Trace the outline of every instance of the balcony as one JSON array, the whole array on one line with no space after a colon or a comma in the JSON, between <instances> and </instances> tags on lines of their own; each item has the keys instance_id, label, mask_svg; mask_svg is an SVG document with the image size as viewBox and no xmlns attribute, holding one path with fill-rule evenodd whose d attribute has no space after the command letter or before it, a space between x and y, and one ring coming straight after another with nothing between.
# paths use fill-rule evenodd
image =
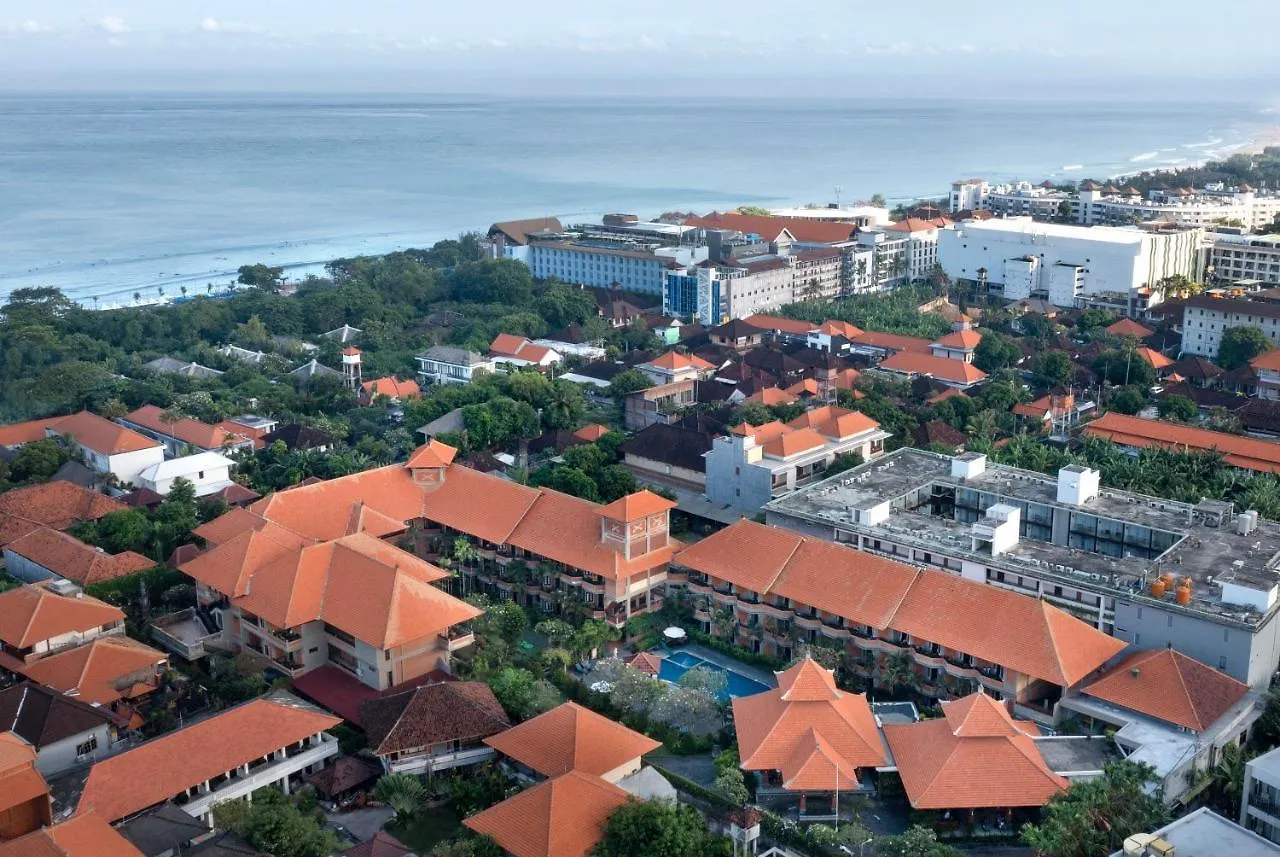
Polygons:
<instances>
[{"instance_id":1,"label":"balcony","mask_svg":"<svg viewBox=\"0 0 1280 857\"><path fill-rule=\"evenodd\" d=\"M449 751L442 751L394 760L389 763L391 773L403 773L417 776L464 766L479 764L493 759L497 753L491 748L483 746Z\"/></svg>"},{"instance_id":2,"label":"balcony","mask_svg":"<svg viewBox=\"0 0 1280 857\"><path fill-rule=\"evenodd\" d=\"M318 743L287 750L283 759L258 760L250 764L248 774L240 767L230 776L217 781L217 785L200 792L199 786L195 795L181 795L174 800L188 813L197 818L202 818L209 814L217 803L244 797L263 787L274 786L293 775L302 773L311 766L328 760L339 755L340 751L337 740L324 734Z\"/></svg>"},{"instance_id":3,"label":"balcony","mask_svg":"<svg viewBox=\"0 0 1280 857\"><path fill-rule=\"evenodd\" d=\"M452 626L444 633L438 635L438 641L440 646L451 653L474 644L474 634L470 626Z\"/></svg>"},{"instance_id":4,"label":"balcony","mask_svg":"<svg viewBox=\"0 0 1280 857\"><path fill-rule=\"evenodd\" d=\"M198 660L206 655L209 649L214 647L221 635L219 630L211 626L197 609L192 607L155 619L151 629L151 638L164 649L188 661Z\"/></svg>"}]
</instances>

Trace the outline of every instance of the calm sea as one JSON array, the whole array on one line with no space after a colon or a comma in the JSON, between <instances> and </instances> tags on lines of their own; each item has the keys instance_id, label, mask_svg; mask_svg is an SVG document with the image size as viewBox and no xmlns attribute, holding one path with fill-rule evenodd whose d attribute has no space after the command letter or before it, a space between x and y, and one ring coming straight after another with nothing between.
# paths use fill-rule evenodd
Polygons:
<instances>
[{"instance_id":1,"label":"calm sea","mask_svg":"<svg viewBox=\"0 0 1280 857\"><path fill-rule=\"evenodd\" d=\"M96 295L102 305L131 302L134 291L151 299L224 282L239 265L261 261L302 270L335 257L421 245L502 219L553 214L569 219L616 210L651 216L670 209L703 211L742 204L831 202L839 185L844 202L881 193L891 200L944 195L952 179L976 175L993 179L1099 176L1196 162L1254 140L1270 117L1247 105L1078 103L995 100L663 100L444 98L432 96L0 95L0 296L27 285L56 285L87 304Z\"/></svg>"}]
</instances>

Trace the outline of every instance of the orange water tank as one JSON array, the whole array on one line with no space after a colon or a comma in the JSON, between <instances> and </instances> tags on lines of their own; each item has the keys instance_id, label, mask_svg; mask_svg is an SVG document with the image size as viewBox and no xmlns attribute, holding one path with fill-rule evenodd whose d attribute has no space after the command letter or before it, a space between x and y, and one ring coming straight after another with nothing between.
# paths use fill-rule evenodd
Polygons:
<instances>
[{"instance_id":1,"label":"orange water tank","mask_svg":"<svg viewBox=\"0 0 1280 857\"><path fill-rule=\"evenodd\" d=\"M1190 604L1192 589L1188 581L1185 578L1183 582L1176 590L1176 602L1180 605L1185 605Z\"/></svg>"},{"instance_id":2,"label":"orange water tank","mask_svg":"<svg viewBox=\"0 0 1280 857\"><path fill-rule=\"evenodd\" d=\"M1162 599L1166 593L1167 589L1167 584L1163 577L1158 577L1153 582L1150 589L1151 596L1156 599Z\"/></svg>"}]
</instances>

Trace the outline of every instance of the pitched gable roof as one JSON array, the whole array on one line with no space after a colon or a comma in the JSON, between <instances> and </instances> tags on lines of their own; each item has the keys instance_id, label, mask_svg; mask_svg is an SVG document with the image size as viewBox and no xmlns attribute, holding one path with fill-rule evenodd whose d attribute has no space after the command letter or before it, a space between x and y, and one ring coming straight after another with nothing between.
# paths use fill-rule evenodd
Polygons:
<instances>
[{"instance_id":1,"label":"pitched gable roof","mask_svg":"<svg viewBox=\"0 0 1280 857\"><path fill-rule=\"evenodd\" d=\"M855 344L884 350L902 352L907 351L930 356L930 341L926 339L877 331L865 331L854 339Z\"/></svg>"},{"instance_id":2,"label":"pitched gable roof","mask_svg":"<svg viewBox=\"0 0 1280 857\"><path fill-rule=\"evenodd\" d=\"M803 336L815 328L813 324L805 321L764 314L754 314L743 319L748 323L755 327L765 330L799 336Z\"/></svg>"},{"instance_id":3,"label":"pitched gable roof","mask_svg":"<svg viewBox=\"0 0 1280 857\"><path fill-rule=\"evenodd\" d=\"M1132 336L1141 339L1154 335L1152 330L1129 318L1123 318L1105 328L1105 332L1114 336Z\"/></svg>"},{"instance_id":4,"label":"pitched gable roof","mask_svg":"<svg viewBox=\"0 0 1280 857\"><path fill-rule=\"evenodd\" d=\"M37 683L26 681L0 690L0 726L17 734L38 750L44 747L85 733L114 722L109 711L89 704Z\"/></svg>"},{"instance_id":5,"label":"pitched gable roof","mask_svg":"<svg viewBox=\"0 0 1280 857\"><path fill-rule=\"evenodd\" d=\"M496 735L511 726L509 719L488 685L481 682L441 682L393 695L366 700L361 706L360 716L371 750L378 755L425 750L433 745L451 741L470 742Z\"/></svg>"},{"instance_id":6,"label":"pitched gable roof","mask_svg":"<svg viewBox=\"0 0 1280 857\"><path fill-rule=\"evenodd\" d=\"M309 707L282 699L256 699L179 730L151 740L115 756L99 761L91 768L79 800L78 813L91 809L110 821L118 821L246 763L338 725L341 720Z\"/></svg>"},{"instance_id":7,"label":"pitched gable roof","mask_svg":"<svg viewBox=\"0 0 1280 857\"><path fill-rule=\"evenodd\" d=\"M1164 369L1173 365L1174 361L1168 357L1153 349L1145 347L1139 347L1135 352L1139 357L1154 368L1158 370Z\"/></svg>"},{"instance_id":8,"label":"pitched gable roof","mask_svg":"<svg viewBox=\"0 0 1280 857\"><path fill-rule=\"evenodd\" d=\"M781 770L785 779L795 780L797 789L820 788L808 782L818 771L826 774L825 782L829 788L837 772L851 783L856 781L855 768L884 765L886 758L866 696L838 690L831 672L807 658L778 675L778 689L732 700L742 767L747 770Z\"/></svg>"},{"instance_id":9,"label":"pitched gable roof","mask_svg":"<svg viewBox=\"0 0 1280 857\"><path fill-rule=\"evenodd\" d=\"M1213 668L1172 649L1133 652L1082 690L1086 694L1195 732L1203 732L1249 692L1248 686Z\"/></svg>"},{"instance_id":10,"label":"pitched gable roof","mask_svg":"<svg viewBox=\"0 0 1280 857\"><path fill-rule=\"evenodd\" d=\"M167 657L164 653L124 636L97 637L86 644L42 658L25 666L23 672L33 680L92 704L108 705L122 699L130 699L154 690L156 685L156 671L167 665Z\"/></svg>"},{"instance_id":11,"label":"pitched gable roof","mask_svg":"<svg viewBox=\"0 0 1280 857\"><path fill-rule=\"evenodd\" d=\"M383 396L391 398L410 399L421 396L421 389L415 380L400 380L392 376L387 376L373 380L364 382L361 386L367 398L372 399L378 396Z\"/></svg>"},{"instance_id":12,"label":"pitched gable roof","mask_svg":"<svg viewBox=\"0 0 1280 857\"><path fill-rule=\"evenodd\" d=\"M626 791L597 777L570 772L531 787L500 803L465 819L462 823L474 832L490 836L508 853L516 857L585 857L601 839L609 817L630 798Z\"/></svg>"},{"instance_id":13,"label":"pitched gable roof","mask_svg":"<svg viewBox=\"0 0 1280 857\"><path fill-rule=\"evenodd\" d=\"M0 593L0 640L11 647L24 648L70 633L83 633L122 621L125 617L119 608L88 596L68 597L57 595L40 586L27 585Z\"/></svg>"},{"instance_id":14,"label":"pitched gable roof","mask_svg":"<svg viewBox=\"0 0 1280 857\"><path fill-rule=\"evenodd\" d=\"M913 376L922 375L956 383L975 384L985 379L987 374L971 364L963 361L912 352L903 350L881 361L879 368Z\"/></svg>"},{"instance_id":15,"label":"pitched gable roof","mask_svg":"<svg viewBox=\"0 0 1280 857\"><path fill-rule=\"evenodd\" d=\"M1141 448L1151 446L1174 449L1217 450L1224 455L1226 462L1237 467L1268 473L1280 473L1280 443L1267 441L1155 420L1147 420L1113 412L1109 412L1083 427L1084 434L1104 438L1119 444Z\"/></svg>"},{"instance_id":16,"label":"pitched gable roof","mask_svg":"<svg viewBox=\"0 0 1280 857\"><path fill-rule=\"evenodd\" d=\"M840 439L879 429L879 423L861 412L832 405L827 405L807 411L786 425L796 429L804 427L811 428L828 437Z\"/></svg>"},{"instance_id":17,"label":"pitched gable roof","mask_svg":"<svg viewBox=\"0 0 1280 857\"><path fill-rule=\"evenodd\" d=\"M568 702L501 733L485 739L484 743L545 776L554 777L570 771L600 776L659 748L662 744L573 702Z\"/></svg>"},{"instance_id":18,"label":"pitched gable roof","mask_svg":"<svg viewBox=\"0 0 1280 857\"><path fill-rule=\"evenodd\" d=\"M0 426L0 447L13 447L45 439L48 435L46 430L65 417L51 417L41 419Z\"/></svg>"},{"instance_id":19,"label":"pitched gable roof","mask_svg":"<svg viewBox=\"0 0 1280 857\"><path fill-rule=\"evenodd\" d=\"M144 857L143 853L95 813L90 812L78 815L56 824L0 844L0 857Z\"/></svg>"},{"instance_id":20,"label":"pitched gable roof","mask_svg":"<svg viewBox=\"0 0 1280 857\"><path fill-rule=\"evenodd\" d=\"M5 550L10 551L61 577L83 586L109 580L153 567L156 563L146 557L131 551L113 555L105 553L67 534L45 527L41 527L7 544Z\"/></svg>"},{"instance_id":21,"label":"pitched gable roof","mask_svg":"<svg viewBox=\"0 0 1280 857\"><path fill-rule=\"evenodd\" d=\"M960 329L946 335L937 340L934 344L955 350L973 351L979 345L982 339L982 335L971 329Z\"/></svg>"},{"instance_id":22,"label":"pitched gable roof","mask_svg":"<svg viewBox=\"0 0 1280 857\"><path fill-rule=\"evenodd\" d=\"M761 215L747 215L734 212L712 212L704 216L688 218L683 225L707 229L733 230L745 234L755 234L768 241L775 241L784 231L797 241L808 243L833 244L849 241L857 228L852 222L827 221L805 218L797 218Z\"/></svg>"},{"instance_id":23,"label":"pitched gable roof","mask_svg":"<svg viewBox=\"0 0 1280 857\"><path fill-rule=\"evenodd\" d=\"M603 517L628 523L673 509L677 503L645 489L627 495L599 509L599 514Z\"/></svg>"},{"instance_id":24,"label":"pitched gable roof","mask_svg":"<svg viewBox=\"0 0 1280 857\"><path fill-rule=\"evenodd\" d=\"M126 421L160 434L172 437L187 444L206 449L218 449L227 444L241 443L251 439L246 430L236 431L209 424L190 418L181 418L172 422L165 419L166 412L160 407L153 405L145 405L122 417Z\"/></svg>"},{"instance_id":25,"label":"pitched gable roof","mask_svg":"<svg viewBox=\"0 0 1280 857\"><path fill-rule=\"evenodd\" d=\"M12 489L0 495L0 515L14 515L31 522L59 530L64 529L79 521L97 519L112 512L127 510L127 506L112 498L68 481L59 481Z\"/></svg>"},{"instance_id":26,"label":"pitched gable roof","mask_svg":"<svg viewBox=\"0 0 1280 857\"><path fill-rule=\"evenodd\" d=\"M158 442L87 411L82 412L63 418L49 426L49 430L59 435L70 437L82 446L104 455L113 455L156 448L162 445Z\"/></svg>"},{"instance_id":27,"label":"pitched gable roof","mask_svg":"<svg viewBox=\"0 0 1280 857\"><path fill-rule=\"evenodd\" d=\"M998 703L980 692L943 705L944 718L903 725L888 724L882 728L913 809L922 810L1022 807L1042 806L1069 784L1050 769L1031 737L1034 732L1023 730Z\"/></svg>"},{"instance_id":28,"label":"pitched gable roof","mask_svg":"<svg viewBox=\"0 0 1280 857\"><path fill-rule=\"evenodd\" d=\"M677 371L683 369L694 368L704 371L716 369L714 365L703 359L693 355L686 355L673 351L667 351L657 357L646 362L645 365L670 371Z\"/></svg>"},{"instance_id":29,"label":"pitched gable roof","mask_svg":"<svg viewBox=\"0 0 1280 857\"><path fill-rule=\"evenodd\" d=\"M500 233L513 243L521 246L529 244L530 236L539 233L547 232L558 233L564 231L561 222L556 217L542 217L494 223L486 233L492 238L496 233Z\"/></svg>"}]
</instances>

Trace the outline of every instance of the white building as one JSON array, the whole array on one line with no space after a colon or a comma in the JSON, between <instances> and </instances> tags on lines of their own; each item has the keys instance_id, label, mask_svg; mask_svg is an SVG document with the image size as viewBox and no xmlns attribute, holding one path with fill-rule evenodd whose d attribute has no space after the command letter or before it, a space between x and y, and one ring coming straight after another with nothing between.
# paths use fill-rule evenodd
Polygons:
<instances>
[{"instance_id":1,"label":"white building","mask_svg":"<svg viewBox=\"0 0 1280 857\"><path fill-rule=\"evenodd\" d=\"M910 269L910 257L911 239L909 235L895 232L881 231L862 231L857 236L857 242L860 247L871 252L869 270L865 276L870 280L867 286L859 291L882 291L906 282Z\"/></svg>"},{"instance_id":2,"label":"white building","mask_svg":"<svg viewBox=\"0 0 1280 857\"><path fill-rule=\"evenodd\" d=\"M1182 331L1183 335L1182 350L1184 354L1193 354L1216 361L1223 334L1234 327L1255 327L1264 333L1273 344L1280 346L1280 303L1214 297L1202 295L1188 299L1183 308Z\"/></svg>"},{"instance_id":3,"label":"white building","mask_svg":"<svg viewBox=\"0 0 1280 857\"><path fill-rule=\"evenodd\" d=\"M854 205L845 207L832 206L822 207L801 207L772 209L769 214L778 217L852 223L863 228L888 225L890 221L890 212L888 208L871 205Z\"/></svg>"},{"instance_id":4,"label":"white building","mask_svg":"<svg viewBox=\"0 0 1280 857\"><path fill-rule=\"evenodd\" d=\"M623 290L637 292L661 293L664 273L673 260L645 249L637 249L619 242L532 241L529 246L529 265L535 278L542 279L554 278L564 283L610 288L615 286Z\"/></svg>"},{"instance_id":5,"label":"white building","mask_svg":"<svg viewBox=\"0 0 1280 857\"><path fill-rule=\"evenodd\" d=\"M1208 264L1215 279L1229 281L1252 280L1273 285L1280 284L1280 235L1271 234L1266 235L1214 233L1210 236L1213 241Z\"/></svg>"},{"instance_id":6,"label":"white building","mask_svg":"<svg viewBox=\"0 0 1280 857\"><path fill-rule=\"evenodd\" d=\"M883 231L899 236L905 236L907 240L905 255L906 259L906 277L913 281L923 279L931 275L938 264L938 236L941 231L953 227L953 222L945 218L927 219L911 217L887 227Z\"/></svg>"},{"instance_id":7,"label":"white building","mask_svg":"<svg viewBox=\"0 0 1280 857\"><path fill-rule=\"evenodd\" d=\"M1014 301L1041 297L1060 307L1102 307L1135 316L1158 304L1162 296L1154 286L1164 279L1177 275L1198 279L1202 231L1193 229L1151 231L1128 227L1087 227L1040 222L1024 217L960 223L953 229L939 232L939 263L950 278L983 283L990 294Z\"/></svg>"},{"instance_id":8,"label":"white building","mask_svg":"<svg viewBox=\"0 0 1280 857\"><path fill-rule=\"evenodd\" d=\"M1252 231L1270 225L1280 213L1280 196L1258 193L1248 185L1232 188L1213 186L1198 190L1183 188L1150 190L1145 198L1134 188L1101 187L1087 182L1079 190L1075 216L1076 222L1088 225L1104 224L1119 225L1158 221L1205 228L1226 222Z\"/></svg>"},{"instance_id":9,"label":"white building","mask_svg":"<svg viewBox=\"0 0 1280 857\"><path fill-rule=\"evenodd\" d=\"M990 186L985 180L976 178L956 181L952 183L949 198L949 211L954 214L963 211L974 211L986 208L987 201L990 190Z\"/></svg>"},{"instance_id":10,"label":"white building","mask_svg":"<svg viewBox=\"0 0 1280 857\"><path fill-rule=\"evenodd\" d=\"M165 496L170 492L176 479L182 478L192 483L197 497L216 493L232 484L231 471L236 462L218 453L212 452L203 452L198 454L176 458L157 463L140 472L136 480L137 484Z\"/></svg>"},{"instance_id":11,"label":"white building","mask_svg":"<svg viewBox=\"0 0 1280 857\"><path fill-rule=\"evenodd\" d=\"M1245 763L1240 825L1274 843L1280 843L1280 749L1275 749Z\"/></svg>"},{"instance_id":12,"label":"white building","mask_svg":"<svg viewBox=\"0 0 1280 857\"><path fill-rule=\"evenodd\" d=\"M1219 815L1207 807L1201 807L1154 831L1136 831L1126 838L1123 849L1113 853L1111 857L1210 857L1280 857L1280 847Z\"/></svg>"},{"instance_id":13,"label":"white building","mask_svg":"<svg viewBox=\"0 0 1280 857\"><path fill-rule=\"evenodd\" d=\"M496 368L495 360L468 349L446 346L433 346L417 356L418 370L417 372L421 386L436 384L466 384L474 380L477 372L493 372Z\"/></svg>"},{"instance_id":14,"label":"white building","mask_svg":"<svg viewBox=\"0 0 1280 857\"><path fill-rule=\"evenodd\" d=\"M47 436L60 436L70 441L82 457L85 464L97 473L111 473L124 485L134 484L141 471L164 460L165 446L159 442L87 411L83 411L49 424L44 428Z\"/></svg>"}]
</instances>

